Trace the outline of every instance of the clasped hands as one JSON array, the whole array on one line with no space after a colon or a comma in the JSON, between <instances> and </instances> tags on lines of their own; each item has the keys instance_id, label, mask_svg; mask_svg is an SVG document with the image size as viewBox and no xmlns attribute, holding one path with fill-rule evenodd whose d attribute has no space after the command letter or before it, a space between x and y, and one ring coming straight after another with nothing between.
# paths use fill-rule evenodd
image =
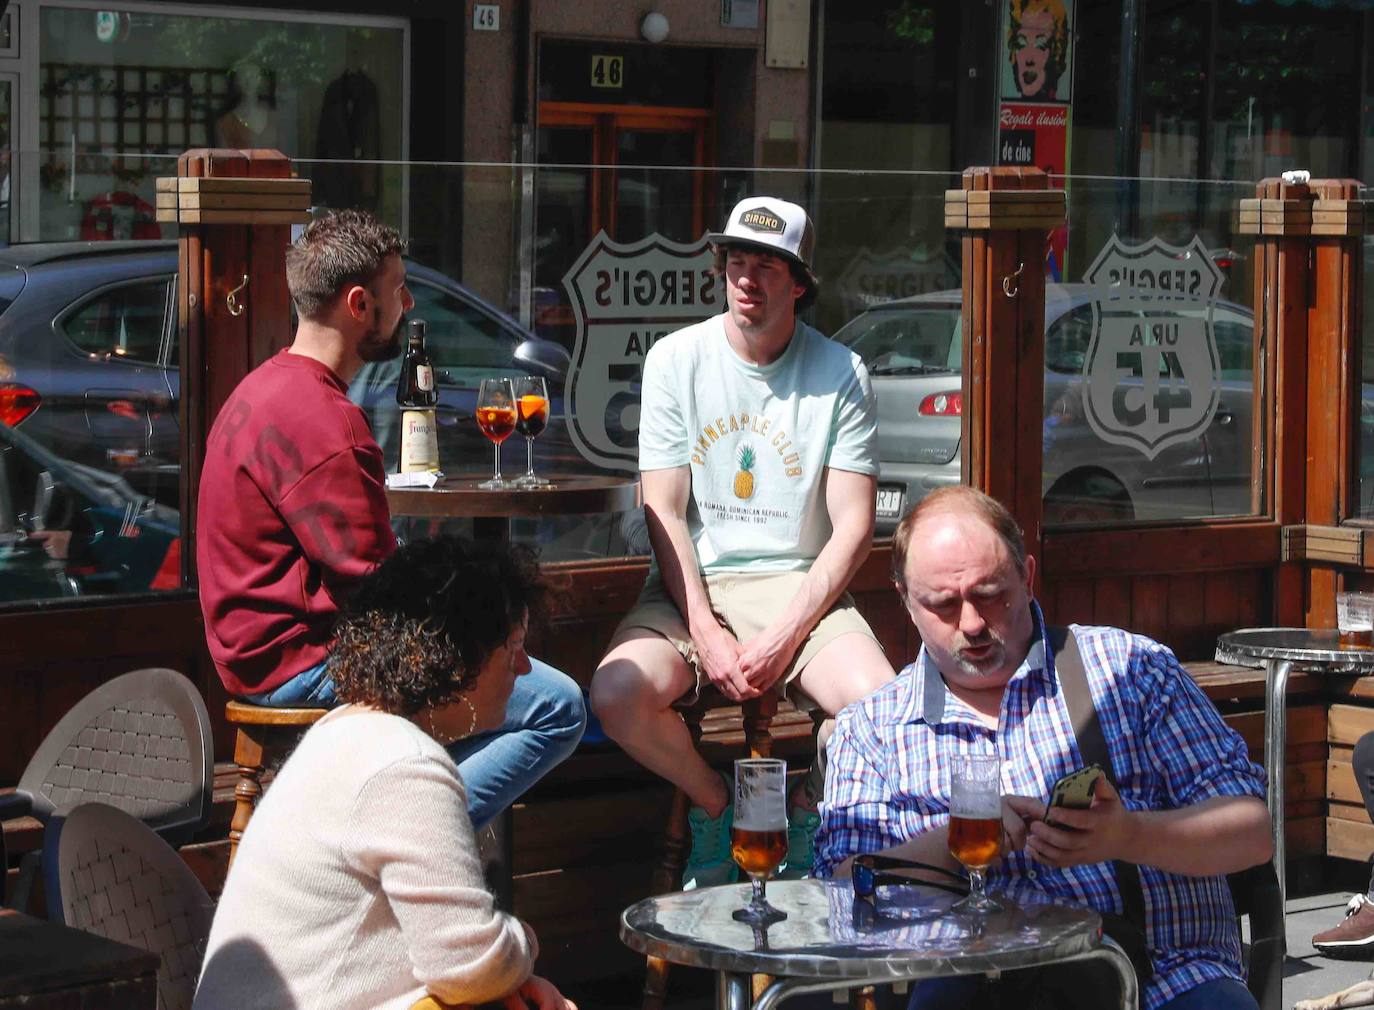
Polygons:
<instances>
[{"instance_id":1,"label":"clasped hands","mask_svg":"<svg viewBox=\"0 0 1374 1010\"><path fill-rule=\"evenodd\" d=\"M739 642L729 630L717 625L715 631L700 636L696 642L698 657L703 670L720 693L730 700L741 702L762 695L780 679L794 656L798 643L790 633L774 624L744 643Z\"/></svg>"},{"instance_id":2,"label":"clasped hands","mask_svg":"<svg viewBox=\"0 0 1374 1010\"><path fill-rule=\"evenodd\" d=\"M1008 852L1024 849L1039 863L1058 868L1122 859L1135 829L1135 815L1124 806L1112 784L1104 778L1098 781L1092 806L1082 809L1054 806L1052 816L1055 826L1046 823L1047 804L1037 798L1013 795L1003 796L1002 817Z\"/></svg>"}]
</instances>

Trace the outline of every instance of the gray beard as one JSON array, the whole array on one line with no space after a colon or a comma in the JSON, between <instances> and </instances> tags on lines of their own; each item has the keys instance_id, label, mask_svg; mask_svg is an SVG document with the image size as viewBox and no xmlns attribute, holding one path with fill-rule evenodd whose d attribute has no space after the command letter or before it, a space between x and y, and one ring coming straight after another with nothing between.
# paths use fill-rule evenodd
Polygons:
<instances>
[{"instance_id":1,"label":"gray beard","mask_svg":"<svg viewBox=\"0 0 1374 1010\"><path fill-rule=\"evenodd\" d=\"M980 666L962 657L962 651L971 644L965 638L962 643L951 650L952 657L962 672L970 677L981 677L990 675L990 671L984 666ZM1004 639L999 635L989 630L985 639L998 647L1000 654L994 657L998 665L1006 656L1006 644ZM977 644L985 644L980 640Z\"/></svg>"}]
</instances>

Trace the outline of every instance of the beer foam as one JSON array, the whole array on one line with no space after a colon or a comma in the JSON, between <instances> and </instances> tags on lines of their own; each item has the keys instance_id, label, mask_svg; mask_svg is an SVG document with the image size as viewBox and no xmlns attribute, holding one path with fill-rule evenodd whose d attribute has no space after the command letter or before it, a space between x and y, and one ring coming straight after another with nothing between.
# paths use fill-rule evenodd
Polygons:
<instances>
[{"instance_id":1,"label":"beer foam","mask_svg":"<svg viewBox=\"0 0 1374 1010\"><path fill-rule=\"evenodd\" d=\"M758 783L736 779L733 825L743 830L756 831L769 831L785 829L787 823L785 789L780 780L777 788L769 788Z\"/></svg>"},{"instance_id":2,"label":"beer foam","mask_svg":"<svg viewBox=\"0 0 1374 1010\"><path fill-rule=\"evenodd\" d=\"M1001 819L1000 797L995 796L989 797L979 795L956 797L951 801L950 808L951 815L973 819Z\"/></svg>"}]
</instances>

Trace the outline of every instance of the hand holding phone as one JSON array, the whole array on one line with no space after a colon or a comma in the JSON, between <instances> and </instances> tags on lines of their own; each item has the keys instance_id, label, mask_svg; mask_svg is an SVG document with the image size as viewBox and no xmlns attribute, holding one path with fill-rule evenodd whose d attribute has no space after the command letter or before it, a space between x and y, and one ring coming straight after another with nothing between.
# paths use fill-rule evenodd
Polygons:
<instances>
[{"instance_id":1,"label":"hand holding phone","mask_svg":"<svg viewBox=\"0 0 1374 1010\"><path fill-rule=\"evenodd\" d=\"M1054 807L1067 807L1073 809L1085 809L1091 805L1097 784L1104 773L1100 765L1091 764L1062 776L1053 786L1049 803L1046 810L1045 823L1053 827L1061 827L1053 820L1051 812Z\"/></svg>"}]
</instances>

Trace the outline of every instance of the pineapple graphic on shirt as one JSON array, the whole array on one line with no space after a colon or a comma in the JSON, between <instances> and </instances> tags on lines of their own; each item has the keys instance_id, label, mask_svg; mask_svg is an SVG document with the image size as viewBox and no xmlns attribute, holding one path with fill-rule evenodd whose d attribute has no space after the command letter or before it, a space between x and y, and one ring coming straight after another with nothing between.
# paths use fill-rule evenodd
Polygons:
<instances>
[{"instance_id":1,"label":"pineapple graphic on shirt","mask_svg":"<svg viewBox=\"0 0 1374 1010\"><path fill-rule=\"evenodd\" d=\"M755 464L755 453L753 447L746 442L740 446L737 456L739 469L734 476L733 489L735 496L742 500L748 500L753 496L755 485L754 476L752 471Z\"/></svg>"}]
</instances>

